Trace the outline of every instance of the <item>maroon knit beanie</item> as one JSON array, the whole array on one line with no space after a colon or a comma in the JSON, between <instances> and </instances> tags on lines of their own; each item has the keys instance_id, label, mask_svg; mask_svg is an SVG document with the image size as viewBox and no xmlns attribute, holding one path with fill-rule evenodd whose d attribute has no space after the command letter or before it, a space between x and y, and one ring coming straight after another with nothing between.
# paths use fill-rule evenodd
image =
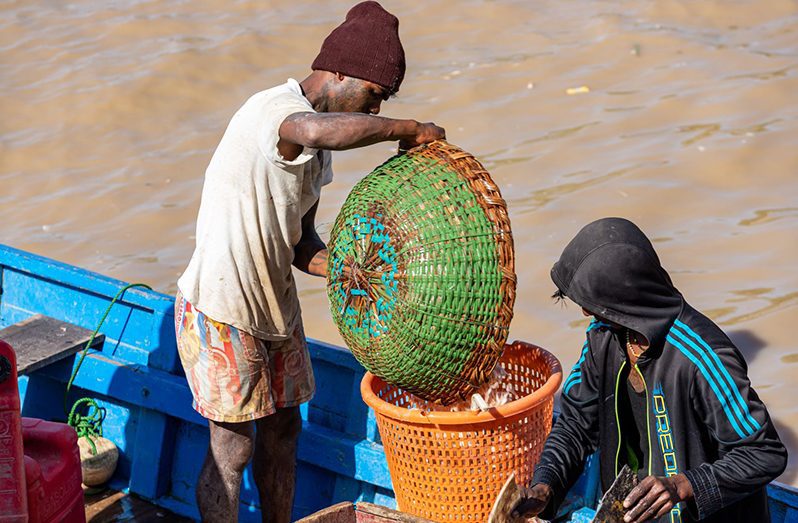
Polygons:
<instances>
[{"instance_id":1,"label":"maroon knit beanie","mask_svg":"<svg viewBox=\"0 0 798 523\"><path fill-rule=\"evenodd\" d=\"M377 1L364 1L351 8L347 14L345 21L331 32L323 42L320 52L312 64L312 69L339 73L349 76L373 82L387 89L393 94L397 92L405 74L405 55L398 33L398 18L386 11Z\"/></svg>"}]
</instances>

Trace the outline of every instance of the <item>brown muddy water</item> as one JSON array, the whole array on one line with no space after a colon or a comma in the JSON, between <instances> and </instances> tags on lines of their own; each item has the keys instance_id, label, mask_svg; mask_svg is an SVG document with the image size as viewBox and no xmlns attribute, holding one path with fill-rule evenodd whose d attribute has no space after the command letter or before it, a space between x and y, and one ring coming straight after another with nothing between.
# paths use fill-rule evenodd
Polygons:
<instances>
[{"instance_id":1,"label":"brown muddy water","mask_svg":"<svg viewBox=\"0 0 798 523\"><path fill-rule=\"evenodd\" d=\"M446 127L449 140L475 154L489 169L508 201L516 242L519 285L511 337L534 342L555 352L568 370L577 358L586 324L577 307L554 305L548 271L565 244L586 222L612 214L636 221L653 239L664 264L690 302L720 323L745 352L753 385L766 402L793 456L782 481L798 485L798 345L794 331L798 323L798 4L791 0L743 1L605 0L551 1L385 0L383 5L398 15L409 68L400 96L383 105L383 115L433 121ZM0 241L128 281L142 281L170 294L190 255L204 169L232 114L251 94L291 78L303 79L326 33L342 20L350 2L242 1L27 1L0 3ZM393 147L385 144L335 155L336 180L323 193L317 220L324 235L353 183L392 153ZM341 341L331 321L322 280L298 275L307 335L336 343Z\"/></svg>"}]
</instances>

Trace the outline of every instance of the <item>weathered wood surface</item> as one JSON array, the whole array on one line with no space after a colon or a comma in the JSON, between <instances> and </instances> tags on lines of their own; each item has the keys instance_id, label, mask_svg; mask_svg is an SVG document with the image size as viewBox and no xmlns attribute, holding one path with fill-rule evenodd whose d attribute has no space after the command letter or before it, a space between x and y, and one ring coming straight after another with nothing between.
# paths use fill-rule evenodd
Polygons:
<instances>
[{"instance_id":1,"label":"weathered wood surface","mask_svg":"<svg viewBox=\"0 0 798 523\"><path fill-rule=\"evenodd\" d=\"M598 507L597 512L591 523L624 523L624 517L627 511L623 506L623 501L637 484L638 480L637 475L630 469L628 465L624 466L610 487L603 495Z\"/></svg>"},{"instance_id":2,"label":"weathered wood surface","mask_svg":"<svg viewBox=\"0 0 798 523\"><path fill-rule=\"evenodd\" d=\"M343 502L317 512L296 522L299 523L431 523L430 521L381 506L363 502L355 504L348 502Z\"/></svg>"},{"instance_id":3,"label":"weathered wood surface","mask_svg":"<svg viewBox=\"0 0 798 523\"><path fill-rule=\"evenodd\" d=\"M356 519L354 503L349 502L342 502L317 512L299 520L295 523L356 523Z\"/></svg>"},{"instance_id":4,"label":"weathered wood surface","mask_svg":"<svg viewBox=\"0 0 798 523\"><path fill-rule=\"evenodd\" d=\"M357 523L376 523L385 522L408 523L433 523L426 519L390 509L385 507L364 502L359 502L356 506Z\"/></svg>"},{"instance_id":5,"label":"weathered wood surface","mask_svg":"<svg viewBox=\"0 0 798 523\"><path fill-rule=\"evenodd\" d=\"M192 520L178 516L163 508L151 504L135 496L111 490L106 490L99 493L90 494L84 493L84 502L87 523L135 522L140 523L191 523Z\"/></svg>"},{"instance_id":6,"label":"weathered wood surface","mask_svg":"<svg viewBox=\"0 0 798 523\"><path fill-rule=\"evenodd\" d=\"M512 518L511 515L513 509L521 499L521 493L515 481L515 474L513 473L507 479L495 501L488 518L488 523L516 523L516 519L520 522L520 518Z\"/></svg>"},{"instance_id":7,"label":"weathered wood surface","mask_svg":"<svg viewBox=\"0 0 798 523\"><path fill-rule=\"evenodd\" d=\"M92 331L78 326L43 315L38 314L0 330L0 338L11 345L16 354L18 374L21 375L29 373L55 362L73 355L83 349L91 337ZM99 347L103 343L104 337L101 333L95 337L92 347Z\"/></svg>"}]
</instances>

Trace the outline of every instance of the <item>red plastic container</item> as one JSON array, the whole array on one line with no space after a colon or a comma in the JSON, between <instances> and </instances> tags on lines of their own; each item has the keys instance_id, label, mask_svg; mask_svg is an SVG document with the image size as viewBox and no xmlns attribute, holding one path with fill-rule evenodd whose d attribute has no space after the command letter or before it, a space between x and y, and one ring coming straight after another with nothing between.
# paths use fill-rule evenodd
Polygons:
<instances>
[{"instance_id":1,"label":"red plastic container","mask_svg":"<svg viewBox=\"0 0 798 523\"><path fill-rule=\"evenodd\" d=\"M24 469L23 444L20 429L20 403L18 391L16 361L14 351L8 343L0 340L0 522L7 523L28 521L27 499Z\"/></svg>"},{"instance_id":2,"label":"red plastic container","mask_svg":"<svg viewBox=\"0 0 798 523\"><path fill-rule=\"evenodd\" d=\"M65 424L30 418L22 418L22 432L25 456L35 460L39 469L39 477L28 477L28 484L35 488L37 481L44 496L38 497L30 491L29 498L33 498L40 522L65 523L85 523L81 470L76 431ZM36 475L35 467L28 467L32 475Z\"/></svg>"},{"instance_id":3,"label":"red plastic container","mask_svg":"<svg viewBox=\"0 0 798 523\"><path fill-rule=\"evenodd\" d=\"M39 509L44 499L45 493L41 481L41 469L37 461L28 456L24 456L25 472L27 487L28 509L28 519L29 523L41 522L42 521Z\"/></svg>"}]
</instances>

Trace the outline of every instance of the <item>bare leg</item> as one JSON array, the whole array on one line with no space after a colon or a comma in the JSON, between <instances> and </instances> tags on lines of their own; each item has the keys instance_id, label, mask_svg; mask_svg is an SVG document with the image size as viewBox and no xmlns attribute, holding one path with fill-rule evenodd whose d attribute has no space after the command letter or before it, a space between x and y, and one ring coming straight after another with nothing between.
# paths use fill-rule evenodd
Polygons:
<instances>
[{"instance_id":1,"label":"bare leg","mask_svg":"<svg viewBox=\"0 0 798 523\"><path fill-rule=\"evenodd\" d=\"M216 523L235 523L238 518L238 511L240 488L243 471L253 455L255 432L255 422L231 423L220 423L209 420L210 434L210 446L200 474L196 491L197 501L202 521Z\"/></svg>"},{"instance_id":2,"label":"bare leg","mask_svg":"<svg viewBox=\"0 0 798 523\"><path fill-rule=\"evenodd\" d=\"M295 486L296 452L297 441L301 428L301 419L298 406L277 410L276 414L256 420L257 428L255 451L253 461L254 478L260 495L263 522L274 523L290 523Z\"/></svg>"}]
</instances>

